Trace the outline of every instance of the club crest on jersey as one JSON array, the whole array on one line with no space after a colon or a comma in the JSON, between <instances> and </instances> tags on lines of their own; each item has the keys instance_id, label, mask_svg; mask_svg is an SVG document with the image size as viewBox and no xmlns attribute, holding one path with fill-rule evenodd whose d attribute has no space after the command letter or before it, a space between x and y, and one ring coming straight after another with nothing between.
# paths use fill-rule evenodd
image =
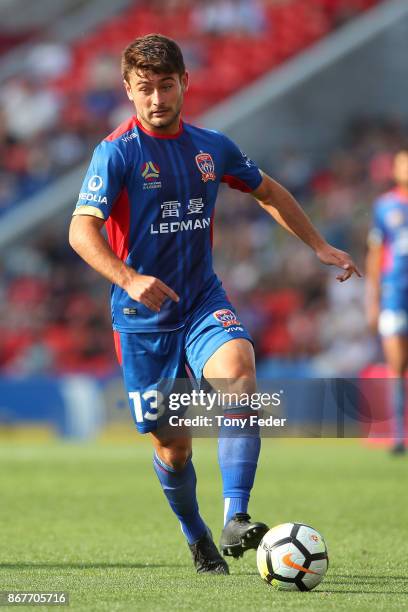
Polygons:
<instances>
[{"instance_id":1,"label":"club crest on jersey","mask_svg":"<svg viewBox=\"0 0 408 612\"><path fill-rule=\"evenodd\" d=\"M212 157L209 153L201 152L195 156L195 160L199 170L200 170L202 177L202 181L206 182L210 180L215 181L216 177L215 172L215 166Z\"/></svg>"},{"instance_id":2,"label":"club crest on jersey","mask_svg":"<svg viewBox=\"0 0 408 612\"><path fill-rule=\"evenodd\" d=\"M158 180L160 176L160 170L159 166L151 161L148 161L143 164L141 171L141 174L145 182L143 186L144 189L150 189L161 188L162 185L160 180Z\"/></svg>"},{"instance_id":3,"label":"club crest on jersey","mask_svg":"<svg viewBox=\"0 0 408 612\"><path fill-rule=\"evenodd\" d=\"M236 316L235 313L228 309L221 309L214 312L213 315L218 322L225 328L229 327L233 325L241 325Z\"/></svg>"}]
</instances>

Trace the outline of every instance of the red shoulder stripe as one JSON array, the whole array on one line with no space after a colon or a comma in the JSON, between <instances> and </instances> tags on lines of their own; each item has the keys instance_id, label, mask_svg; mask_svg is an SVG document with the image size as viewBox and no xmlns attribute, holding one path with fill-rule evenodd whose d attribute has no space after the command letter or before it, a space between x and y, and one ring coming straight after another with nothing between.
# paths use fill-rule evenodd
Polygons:
<instances>
[{"instance_id":1,"label":"red shoulder stripe","mask_svg":"<svg viewBox=\"0 0 408 612\"><path fill-rule=\"evenodd\" d=\"M132 130L137 124L136 116L132 116L127 119L120 124L115 130L104 139L106 141L114 141L128 131Z\"/></svg>"}]
</instances>

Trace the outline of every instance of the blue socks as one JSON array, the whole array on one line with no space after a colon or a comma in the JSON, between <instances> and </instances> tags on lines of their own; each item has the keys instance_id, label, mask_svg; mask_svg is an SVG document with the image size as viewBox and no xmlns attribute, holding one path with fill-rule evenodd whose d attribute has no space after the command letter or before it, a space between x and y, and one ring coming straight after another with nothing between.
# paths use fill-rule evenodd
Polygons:
<instances>
[{"instance_id":1,"label":"blue socks","mask_svg":"<svg viewBox=\"0 0 408 612\"><path fill-rule=\"evenodd\" d=\"M395 426L394 435L396 443L404 442L404 425L405 403L405 382L404 378L397 378L393 380L394 384L393 406L394 412Z\"/></svg>"},{"instance_id":2,"label":"blue socks","mask_svg":"<svg viewBox=\"0 0 408 612\"><path fill-rule=\"evenodd\" d=\"M254 481L260 449L259 429L257 425L249 426L249 418L243 429L238 424L231 427L222 426L218 446L218 457L223 483L224 509L224 525L228 522L234 514L247 512L250 494ZM171 508L179 520L183 532L190 545L194 543L207 532L207 527L200 515L196 495L196 475L190 456L182 470L177 470L167 465L155 453L153 462L154 468ZM224 411L224 417L229 419L232 415L247 419L250 415L248 409L232 408Z\"/></svg>"},{"instance_id":3,"label":"blue socks","mask_svg":"<svg viewBox=\"0 0 408 612\"><path fill-rule=\"evenodd\" d=\"M189 544L195 543L208 530L200 515L196 495L196 476L193 464L190 456L182 470L177 470L165 464L155 452L153 462L154 468L171 508L179 520L183 532Z\"/></svg>"},{"instance_id":4,"label":"blue socks","mask_svg":"<svg viewBox=\"0 0 408 612\"><path fill-rule=\"evenodd\" d=\"M229 418L233 415L242 418L248 418L247 422L242 429L239 425L232 427L222 426L219 439L218 450L218 458L222 476L224 503L224 525L228 522L236 512L245 512L246 514L251 490L253 486L261 444L259 434L259 429L257 425L249 425L249 415L257 414L247 408L232 408L224 411L224 418Z\"/></svg>"}]
</instances>

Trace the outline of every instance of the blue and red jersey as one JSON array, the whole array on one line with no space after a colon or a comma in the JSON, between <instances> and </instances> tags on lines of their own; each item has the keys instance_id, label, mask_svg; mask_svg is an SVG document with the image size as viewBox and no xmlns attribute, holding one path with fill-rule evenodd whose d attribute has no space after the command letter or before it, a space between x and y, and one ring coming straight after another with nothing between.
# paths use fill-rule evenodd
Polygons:
<instances>
[{"instance_id":1,"label":"blue and red jersey","mask_svg":"<svg viewBox=\"0 0 408 612\"><path fill-rule=\"evenodd\" d=\"M381 259L381 289L383 307L392 308L408 308L408 194L397 188L384 194L374 203L373 216L373 226L369 235L369 242L380 245L382 250Z\"/></svg>"},{"instance_id":2,"label":"blue and red jersey","mask_svg":"<svg viewBox=\"0 0 408 612\"><path fill-rule=\"evenodd\" d=\"M251 192L261 184L262 176L254 162L241 152L231 140L219 132L200 128L181 122L178 133L170 136L159 135L145 130L135 116L121 125L96 147L81 189L74 214L89 214L105 220L109 244L115 254L139 273L159 278L180 296L179 304L167 298L158 314L131 299L125 290L114 284L111 288L111 306L114 329L122 332L171 331L183 327L187 318L221 283L214 272L212 261L212 222L218 189L221 182L245 192Z\"/></svg>"}]
</instances>

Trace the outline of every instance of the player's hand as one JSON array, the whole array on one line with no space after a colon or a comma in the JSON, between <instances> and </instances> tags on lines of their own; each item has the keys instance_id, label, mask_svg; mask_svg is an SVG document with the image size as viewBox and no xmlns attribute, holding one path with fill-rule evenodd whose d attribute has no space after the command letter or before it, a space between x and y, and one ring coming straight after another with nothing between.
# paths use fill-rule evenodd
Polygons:
<instances>
[{"instance_id":1,"label":"player's hand","mask_svg":"<svg viewBox=\"0 0 408 612\"><path fill-rule=\"evenodd\" d=\"M154 312L159 312L165 299L169 298L175 302L179 302L179 297L173 290L160 280L152 276L142 275L135 272L128 281L124 288L132 299L141 303Z\"/></svg>"},{"instance_id":2,"label":"player's hand","mask_svg":"<svg viewBox=\"0 0 408 612\"><path fill-rule=\"evenodd\" d=\"M342 269L344 273L336 275L336 279L340 282L343 282L350 278L355 273L358 277L362 277L362 275L353 261L349 254L330 245L327 244L315 252L321 262L327 265L334 265Z\"/></svg>"}]
</instances>

